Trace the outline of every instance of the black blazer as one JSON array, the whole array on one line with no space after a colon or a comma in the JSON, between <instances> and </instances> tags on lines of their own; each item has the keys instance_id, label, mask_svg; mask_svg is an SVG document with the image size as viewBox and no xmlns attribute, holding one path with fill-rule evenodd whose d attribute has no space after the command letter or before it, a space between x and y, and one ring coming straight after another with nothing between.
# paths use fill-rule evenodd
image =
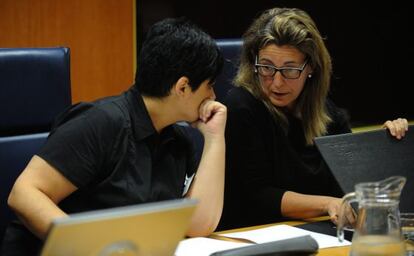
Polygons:
<instances>
[{"instance_id":1,"label":"black blazer","mask_svg":"<svg viewBox=\"0 0 414 256\"><path fill-rule=\"evenodd\" d=\"M226 176L224 209L219 229L225 229L269 223L283 220L281 213L281 200L285 191L293 191L308 194L315 194L335 196L342 196L342 192L315 146L307 146L300 120L292 116L288 116L289 126L287 134L273 118L263 103L243 88L237 87L230 91L225 100L228 110L228 117L226 129ZM328 128L328 135L351 132L345 112L329 101L326 106L333 121Z\"/></svg>"}]
</instances>

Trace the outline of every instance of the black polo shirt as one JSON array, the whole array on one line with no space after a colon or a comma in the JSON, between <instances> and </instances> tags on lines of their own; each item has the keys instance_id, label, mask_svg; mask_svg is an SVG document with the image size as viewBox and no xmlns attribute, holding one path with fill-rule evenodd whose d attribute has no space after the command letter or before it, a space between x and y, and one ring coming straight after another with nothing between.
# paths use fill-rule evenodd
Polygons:
<instances>
[{"instance_id":1,"label":"black polo shirt","mask_svg":"<svg viewBox=\"0 0 414 256\"><path fill-rule=\"evenodd\" d=\"M154 127L138 90L134 87L119 96L105 98L92 103L81 103L73 106L59 117L45 145L38 155L54 167L79 189L65 199L59 205L65 212L69 213L171 199L182 197L186 175L190 176L197 170L191 141L187 137L183 128L177 125L166 127L159 135Z\"/></svg>"},{"instance_id":2,"label":"black polo shirt","mask_svg":"<svg viewBox=\"0 0 414 256\"><path fill-rule=\"evenodd\" d=\"M155 130L139 92L133 87L121 95L102 99L91 103L81 103L73 106L58 117L55 124L45 145L37 155L42 158L55 168L79 189L58 204L65 212L70 213L164 200L182 197L186 178L194 174L197 166L194 156L193 146L186 133L187 128L182 126L174 125L167 127L159 134ZM13 222L7 229L0 254L5 256L12 255L37 255L43 243L18 222Z\"/></svg>"}]
</instances>

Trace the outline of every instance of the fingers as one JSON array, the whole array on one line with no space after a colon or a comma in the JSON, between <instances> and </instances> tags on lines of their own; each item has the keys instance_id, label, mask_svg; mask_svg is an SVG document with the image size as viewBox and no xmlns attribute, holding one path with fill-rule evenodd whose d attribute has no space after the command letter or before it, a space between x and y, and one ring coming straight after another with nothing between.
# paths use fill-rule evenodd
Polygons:
<instances>
[{"instance_id":1,"label":"fingers","mask_svg":"<svg viewBox=\"0 0 414 256\"><path fill-rule=\"evenodd\" d=\"M350 227L354 227L356 224L356 214L354 210L353 209L350 204L348 204L344 207L346 207L345 214L346 222Z\"/></svg>"},{"instance_id":2,"label":"fingers","mask_svg":"<svg viewBox=\"0 0 414 256\"><path fill-rule=\"evenodd\" d=\"M227 111L226 107L222 104L218 102L209 99L204 101L203 101L199 108L199 119L196 123L196 128L200 130L203 135L205 140L217 138L221 139L224 135L225 128L227 116Z\"/></svg>"},{"instance_id":3,"label":"fingers","mask_svg":"<svg viewBox=\"0 0 414 256\"><path fill-rule=\"evenodd\" d=\"M227 111L226 110L225 106L218 102L211 100L205 100L201 105L199 109L199 118L204 122L206 122L212 118L216 113L220 113L220 112L224 113Z\"/></svg>"},{"instance_id":4,"label":"fingers","mask_svg":"<svg viewBox=\"0 0 414 256\"><path fill-rule=\"evenodd\" d=\"M215 102L211 100L205 100L201 105L199 109L199 117L203 122L207 122L207 121L210 117L212 113L212 104Z\"/></svg>"},{"instance_id":5,"label":"fingers","mask_svg":"<svg viewBox=\"0 0 414 256\"><path fill-rule=\"evenodd\" d=\"M332 199L328 206L328 212L330 219L334 224L338 224L339 220L340 217L341 219L341 223L342 223L347 227L353 227L356 223L356 214L350 204L347 204L349 203L343 205L344 208L342 212L343 216L339 216L340 214L340 210L342 202L342 199L334 199L333 201Z\"/></svg>"},{"instance_id":6,"label":"fingers","mask_svg":"<svg viewBox=\"0 0 414 256\"><path fill-rule=\"evenodd\" d=\"M330 216L330 220L335 224L338 224L338 214L337 214Z\"/></svg>"},{"instance_id":7,"label":"fingers","mask_svg":"<svg viewBox=\"0 0 414 256\"><path fill-rule=\"evenodd\" d=\"M399 118L391 121L389 120L384 123L383 127L387 128L390 131L391 135L399 139L403 138L405 136L405 132L408 131L408 123L407 119L403 118Z\"/></svg>"},{"instance_id":8,"label":"fingers","mask_svg":"<svg viewBox=\"0 0 414 256\"><path fill-rule=\"evenodd\" d=\"M338 221L339 215L338 217L340 207L342 200L339 198L332 198L328 204L327 207L327 212L329 216L331 221L336 224L338 223Z\"/></svg>"}]
</instances>

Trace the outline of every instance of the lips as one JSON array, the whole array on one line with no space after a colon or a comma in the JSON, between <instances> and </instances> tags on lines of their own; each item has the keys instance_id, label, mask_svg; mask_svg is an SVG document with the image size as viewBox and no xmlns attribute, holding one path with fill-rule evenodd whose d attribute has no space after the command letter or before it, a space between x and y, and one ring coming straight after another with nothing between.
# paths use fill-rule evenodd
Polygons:
<instances>
[{"instance_id":1,"label":"lips","mask_svg":"<svg viewBox=\"0 0 414 256\"><path fill-rule=\"evenodd\" d=\"M287 95L288 93L273 92L271 93L277 97L281 97Z\"/></svg>"}]
</instances>

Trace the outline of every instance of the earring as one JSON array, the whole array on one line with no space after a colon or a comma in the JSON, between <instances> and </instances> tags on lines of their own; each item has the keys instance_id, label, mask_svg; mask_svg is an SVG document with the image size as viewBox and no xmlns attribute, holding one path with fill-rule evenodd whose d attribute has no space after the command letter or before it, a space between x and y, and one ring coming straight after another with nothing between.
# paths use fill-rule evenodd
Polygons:
<instances>
[{"instance_id":1,"label":"earring","mask_svg":"<svg viewBox=\"0 0 414 256\"><path fill-rule=\"evenodd\" d=\"M312 74L308 74L308 78L312 78Z\"/></svg>"}]
</instances>

